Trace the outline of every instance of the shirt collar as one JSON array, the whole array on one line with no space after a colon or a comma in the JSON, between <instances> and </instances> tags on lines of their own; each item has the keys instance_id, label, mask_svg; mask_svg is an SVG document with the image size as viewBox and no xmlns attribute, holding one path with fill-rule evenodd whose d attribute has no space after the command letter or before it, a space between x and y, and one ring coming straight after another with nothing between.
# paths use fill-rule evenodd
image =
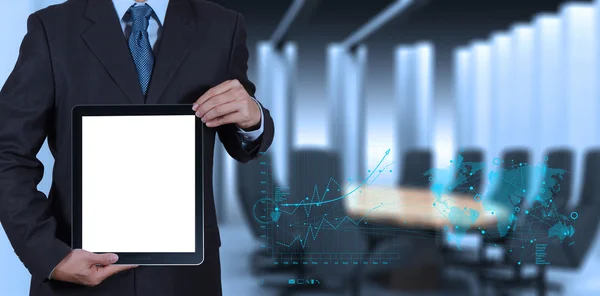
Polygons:
<instances>
[{"instance_id":1,"label":"shirt collar","mask_svg":"<svg viewBox=\"0 0 600 296\"><path fill-rule=\"evenodd\" d=\"M161 25L164 25L164 22L168 5L169 0L146 0L146 4L150 5L159 21ZM113 3L117 12L119 19L123 19L123 17L131 6L136 3L135 0L113 0Z\"/></svg>"}]
</instances>

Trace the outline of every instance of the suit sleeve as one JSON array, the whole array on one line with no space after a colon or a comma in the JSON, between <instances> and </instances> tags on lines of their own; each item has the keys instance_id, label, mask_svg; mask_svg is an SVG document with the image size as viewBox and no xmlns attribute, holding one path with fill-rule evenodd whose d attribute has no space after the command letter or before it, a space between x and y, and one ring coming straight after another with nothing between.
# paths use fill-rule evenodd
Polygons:
<instances>
[{"instance_id":1,"label":"suit sleeve","mask_svg":"<svg viewBox=\"0 0 600 296\"><path fill-rule=\"evenodd\" d=\"M274 135L274 124L269 112L258 100L256 100L260 106L263 116L263 125L264 129L262 134L257 140L252 142L252 147L246 150L242 145L242 141L237 133L238 129L234 124L225 125L218 128L219 137L230 156L239 161L245 163L255 158L266 151L272 143ZM254 97L256 89L254 84L248 78L247 74L249 53L246 44L247 35L243 17L238 13L232 44L232 48L229 65L229 79L237 79L244 87L250 96Z\"/></svg>"},{"instance_id":2,"label":"suit sleeve","mask_svg":"<svg viewBox=\"0 0 600 296\"><path fill-rule=\"evenodd\" d=\"M57 223L51 212L49 202L44 194L36 189L43 176L43 165L36 157L52 125L51 120L54 101L54 83L49 48L43 24L37 15L31 14L27 23L27 33L22 42L17 62L0 93L0 221L16 254L31 274L40 278L46 278L54 268L71 250L67 244L56 238Z\"/></svg>"}]
</instances>

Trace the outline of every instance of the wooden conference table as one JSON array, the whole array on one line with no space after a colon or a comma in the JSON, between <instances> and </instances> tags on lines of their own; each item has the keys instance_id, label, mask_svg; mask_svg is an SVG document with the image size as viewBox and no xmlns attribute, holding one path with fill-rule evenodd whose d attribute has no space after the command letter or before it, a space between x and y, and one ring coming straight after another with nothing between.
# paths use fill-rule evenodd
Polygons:
<instances>
[{"instance_id":1,"label":"wooden conference table","mask_svg":"<svg viewBox=\"0 0 600 296\"><path fill-rule=\"evenodd\" d=\"M430 189L417 189L397 187L373 186L365 186L360 188L345 192L344 205L349 216L353 218L360 218L365 217L370 221L397 226L411 228L425 228L439 231L445 227L482 228L495 226L500 218L505 218L511 211L491 201L481 201L480 196L461 194L448 194L437 198Z\"/></svg>"},{"instance_id":2,"label":"wooden conference table","mask_svg":"<svg viewBox=\"0 0 600 296\"><path fill-rule=\"evenodd\" d=\"M437 196L429 189L416 189L397 187L371 186L365 186L358 189L353 188L345 192L344 203L347 214L354 219L364 218L371 223L383 224L401 228L437 232L444 230L454 231L457 226L462 230L483 228L495 228L500 218L505 218L512 211L490 201L482 201L479 196L463 194L452 194ZM399 261L417 260L416 265L397 268L389 271L389 276L383 285L394 290L427 290L440 288L442 273L439 262L435 259L439 249L436 242L416 238L412 235L401 239L405 241L413 241L411 249L398 252L406 252L406 258Z\"/></svg>"}]
</instances>

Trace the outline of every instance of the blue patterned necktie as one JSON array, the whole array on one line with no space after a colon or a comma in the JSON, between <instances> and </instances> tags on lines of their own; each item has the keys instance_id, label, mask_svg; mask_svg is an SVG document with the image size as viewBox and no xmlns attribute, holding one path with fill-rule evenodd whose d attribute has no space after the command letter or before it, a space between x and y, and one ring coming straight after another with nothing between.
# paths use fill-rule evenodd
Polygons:
<instances>
[{"instance_id":1,"label":"blue patterned necktie","mask_svg":"<svg viewBox=\"0 0 600 296\"><path fill-rule=\"evenodd\" d=\"M149 83L152 75L152 71L154 62L154 58L147 31L149 23L149 20L153 12L152 8L148 4L138 5L135 4L128 9L132 20L131 32L128 41L130 50L137 72L143 94L146 95Z\"/></svg>"}]
</instances>

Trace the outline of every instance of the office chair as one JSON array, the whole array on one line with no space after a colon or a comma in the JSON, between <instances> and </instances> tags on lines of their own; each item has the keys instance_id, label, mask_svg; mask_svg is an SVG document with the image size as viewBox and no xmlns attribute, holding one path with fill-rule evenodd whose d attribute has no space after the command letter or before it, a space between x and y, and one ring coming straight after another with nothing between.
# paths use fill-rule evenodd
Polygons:
<instances>
[{"instance_id":1,"label":"office chair","mask_svg":"<svg viewBox=\"0 0 600 296\"><path fill-rule=\"evenodd\" d=\"M551 196L551 200L559 210L564 210L570 196L571 178L571 174L564 174L562 179L556 180L556 188L544 194ZM571 151L564 149L556 149L548 152L547 168L553 168L564 169L568 171L571 169L573 156ZM513 169L518 165L527 163L528 157L527 151L523 150L514 150L506 153L503 159L504 163L502 164L504 169ZM494 229L486 229L486 243L489 245L501 246L509 240L513 231L509 231L506 235L500 235L498 228ZM504 180L521 188L531 188L530 172L532 166L528 166L530 170L525 170L522 174L512 174L518 180ZM520 200L514 204L516 213L515 214L515 219L510 225L511 229L515 229L515 223L523 216L526 194L522 194ZM512 194L517 195L521 193L511 191L507 192L497 187L497 192L491 198L508 207L512 206L506 196L506 194ZM479 258L485 264L485 248L481 248ZM558 177L549 175L552 171L547 171L544 180L548 180ZM500 186L504 189L514 187L512 186ZM520 272L520 268L516 267L516 272ZM545 196L542 194L536 194L536 196ZM493 265L494 263L486 262Z\"/></svg>"},{"instance_id":2,"label":"office chair","mask_svg":"<svg viewBox=\"0 0 600 296\"><path fill-rule=\"evenodd\" d=\"M527 192L518 192L525 188L529 188L530 180L529 169L523 169L529 166L522 166L528 162L529 154L527 150L521 149L507 150L502 157L502 162L497 164L501 168L498 170L492 170L497 174L494 181L489 184L491 193L485 196L483 202L490 200L496 204L516 212L511 213L506 221L501 221L494 227L484 229L485 233L483 236L480 229L467 231L470 233L476 232L481 235L481 243L475 254L466 251L458 250L442 245L442 251L444 255L445 264L450 266L474 268L478 279L483 282L484 278L483 273L486 266L499 264L495 261L488 260L486 253L489 246L493 246L502 248L507 243L515 228L515 224L522 211L517 212L516 209L520 209L526 196ZM512 196L517 196L516 201L508 197Z\"/></svg>"},{"instance_id":3,"label":"office chair","mask_svg":"<svg viewBox=\"0 0 600 296\"><path fill-rule=\"evenodd\" d=\"M452 193L473 195L475 193L482 193L482 180L486 166L483 162L484 160L484 155L482 150L478 149L469 149L457 153L454 162L457 169L452 183ZM453 248L442 239L445 237L445 233L440 233L440 242L439 240L440 249L444 254L453 251Z\"/></svg>"},{"instance_id":4,"label":"office chair","mask_svg":"<svg viewBox=\"0 0 600 296\"><path fill-rule=\"evenodd\" d=\"M504 154L500 165L503 170L498 173L497 182L494 189L492 189L492 193L489 197L491 201L508 209L515 210L514 219L510 219L504 223L499 222L498 227L494 227L489 229L485 229L485 235L484 244L480 251L479 258L485 261L485 256L486 246L492 245L496 246L504 244L509 238L514 229L514 225L521 213L520 210L529 192L523 191L530 188L531 181L530 174L531 166L528 166L529 152L524 149L508 150ZM509 230L499 229L501 225ZM512 200L511 196L517 196L516 200Z\"/></svg>"},{"instance_id":5,"label":"office chair","mask_svg":"<svg viewBox=\"0 0 600 296\"><path fill-rule=\"evenodd\" d=\"M342 201L336 199L342 196L343 189L340 184L342 179L342 172L340 158L336 153L323 150L301 150L292 152L290 172L291 177L290 190L290 200L304 205L287 209L291 212L295 209L293 226L286 229L288 240L296 238L295 244L302 247L302 260L307 263L300 272L295 275L298 280L310 281L315 280L319 284L288 285L282 291L281 295L292 295L299 292L308 291L325 291L329 293L343 293L348 290L347 283L354 274L352 270L358 267L343 253L361 253L362 249L366 254L366 245L354 220L348 218ZM348 265L342 263L343 259L348 261ZM319 262L315 266L309 262ZM328 264L322 263L329 260Z\"/></svg>"},{"instance_id":6,"label":"office chair","mask_svg":"<svg viewBox=\"0 0 600 296\"><path fill-rule=\"evenodd\" d=\"M577 231L576 236L570 237L570 243L560 245L560 249L563 250L568 259L568 264L563 265L569 268L579 268L595 240L598 229L598 224L600 221L600 197L600 149L596 150L591 150L586 153L585 161L584 182L578 205L573 210L566 207L563 213L568 215ZM569 244L577 239L577 243Z\"/></svg>"},{"instance_id":7,"label":"office chair","mask_svg":"<svg viewBox=\"0 0 600 296\"><path fill-rule=\"evenodd\" d=\"M553 202L558 209L567 210L567 204L572 193L572 176L571 171L573 167L573 151L563 148L561 149L555 149L548 152L547 157L546 165L548 169L561 169L567 171L560 180L556 180L555 188L552 188L550 193L553 197ZM551 172L548 171L544 179L557 178L557 176L550 176Z\"/></svg>"},{"instance_id":8,"label":"office chair","mask_svg":"<svg viewBox=\"0 0 600 296\"><path fill-rule=\"evenodd\" d=\"M571 174L569 173L572 167L573 158L572 151L565 149L556 149L548 152L547 157L546 165L548 169L543 179L543 182L555 181L553 188L542 193L536 193L536 199L533 204L528 210L523 209L527 213L531 211L534 213L519 216L521 220L517 227L524 231L523 228L529 228L533 225L544 226L538 224L541 222L536 218L540 213L535 211L545 204L552 203L558 212L563 212L568 211L566 207L571 193ZM510 260L510 256L505 255L503 265L512 266L515 278L521 278L522 269L520 264L515 264ZM567 171L567 174L562 174L560 179L558 175L554 175L553 169L562 169ZM500 265L491 262L486 262L488 266L493 265L497 267ZM510 250L511 246L505 244L504 250ZM509 238L513 244L517 238ZM547 216L544 212L540 216ZM527 232L535 231L534 229ZM484 276L482 280L486 280Z\"/></svg>"},{"instance_id":9,"label":"office chair","mask_svg":"<svg viewBox=\"0 0 600 296\"><path fill-rule=\"evenodd\" d=\"M266 241L265 238L265 225L256 220L255 215L255 204L266 195L262 190L267 190L272 193L273 188L278 187L272 176L271 165L271 157L267 154L260 157L245 164L237 163L237 191L239 200L244 218L251 231L253 237L258 240L264 245ZM252 253L250 260L251 273L255 274L264 273L281 273L290 271L294 272L300 268L296 265L274 265L270 251L265 248L261 247ZM267 172L267 174L261 174L261 172Z\"/></svg>"},{"instance_id":10,"label":"office chair","mask_svg":"<svg viewBox=\"0 0 600 296\"><path fill-rule=\"evenodd\" d=\"M401 177L398 186L403 187L428 189L431 183L425 173L432 168L433 156L431 150L421 149L414 149L406 152L403 156L403 165L400 169L401 173ZM377 245L385 241L388 236L399 228L396 227L374 223L360 225L365 232L368 245L370 251L374 251Z\"/></svg>"},{"instance_id":11,"label":"office chair","mask_svg":"<svg viewBox=\"0 0 600 296\"><path fill-rule=\"evenodd\" d=\"M533 264L537 265L537 271L533 276L525 277L519 272L513 274L510 278L502 277L495 273L485 274L485 281L495 286L502 287L508 286L518 288L535 286L538 295L545 295L549 289L561 289L561 286L551 286L546 280L547 269L543 263L548 262L553 266L578 270L585 260L596 238L598 231L600 204L598 197L600 193L600 150L594 150L586 153L583 188L580 201L574 209L569 209L566 202L557 200L560 194L552 195L552 204L556 200L556 211L546 202L537 201L536 205L531 209L539 211L526 216L523 220L523 226L533 228L522 232L521 236L511 238L509 246L522 252L522 262L512 263L520 267L526 264ZM536 254L538 244L546 244L545 252L546 257L540 259ZM571 167L572 156L569 152L567 157L561 162L557 160L556 163ZM558 193L563 190L566 184L560 184L561 189ZM548 160L549 168L551 159ZM573 230L569 229L572 224Z\"/></svg>"}]
</instances>

